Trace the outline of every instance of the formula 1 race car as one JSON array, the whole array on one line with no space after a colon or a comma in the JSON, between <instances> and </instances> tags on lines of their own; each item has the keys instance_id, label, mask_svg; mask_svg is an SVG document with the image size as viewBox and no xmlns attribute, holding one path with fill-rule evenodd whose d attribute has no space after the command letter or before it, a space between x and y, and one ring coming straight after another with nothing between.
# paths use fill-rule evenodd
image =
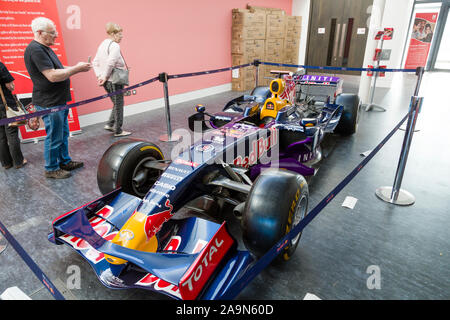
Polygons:
<instances>
[{"instance_id":1,"label":"formula 1 race car","mask_svg":"<svg viewBox=\"0 0 450 320\"><path fill-rule=\"evenodd\" d=\"M320 157L320 142L324 133L340 127L345 133L354 131L342 116L359 109L359 99L352 95L338 95L334 104L326 103L317 111L318 106L308 101L300 105L284 101L280 96L284 91L285 80L281 78L271 82L270 88L256 88L250 96L227 105L224 111L210 116L202 105L196 107L197 113L189 118L189 127L202 133L201 139L182 149L170 160L166 160L160 148L154 144L141 140L129 138L117 141L104 154L99 163L97 177L99 188L103 196L53 220L53 232L49 234L49 240L56 244L66 244L74 249L90 263L101 282L109 288L142 288L160 292L176 299L222 299L229 296L234 284L241 279L244 273L306 216L309 194L305 176L314 175L315 170L309 165ZM301 232L278 248L277 261L290 260L300 240ZM319 112L318 117L310 115L315 111ZM356 115L352 113L349 118L355 119Z\"/></svg>"}]
</instances>

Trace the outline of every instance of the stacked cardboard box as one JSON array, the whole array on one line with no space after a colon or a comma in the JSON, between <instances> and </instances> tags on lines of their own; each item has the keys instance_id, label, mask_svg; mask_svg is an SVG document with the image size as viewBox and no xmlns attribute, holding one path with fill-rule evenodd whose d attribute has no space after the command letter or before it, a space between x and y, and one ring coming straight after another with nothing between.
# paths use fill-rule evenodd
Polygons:
<instances>
[{"instance_id":1,"label":"stacked cardboard box","mask_svg":"<svg viewBox=\"0 0 450 320\"><path fill-rule=\"evenodd\" d=\"M265 50L266 18L265 14L258 12L253 13L248 10L242 9L232 9L232 41L231 45L232 61L232 66L240 65L252 62L256 59L263 60ZM244 91L249 90L254 87L255 81L255 74L253 66L245 68L237 69L232 73L232 89L238 91Z\"/></svg>"},{"instance_id":2,"label":"stacked cardboard box","mask_svg":"<svg viewBox=\"0 0 450 320\"><path fill-rule=\"evenodd\" d=\"M302 21L301 17L297 16L287 16L286 19L286 33L284 45L284 63L289 64L298 64L299 52L299 44L301 32L301 27Z\"/></svg>"},{"instance_id":3,"label":"stacked cardboard box","mask_svg":"<svg viewBox=\"0 0 450 320\"><path fill-rule=\"evenodd\" d=\"M276 8L270 8L251 6L247 6L247 9L232 9L233 22L232 27L232 56L233 66L252 62L256 59L268 62L292 64L298 64L298 56L301 27L301 17L291 16L287 16L283 10ZM255 84L255 72L253 67L234 70L232 78L232 90L243 91L252 89ZM296 71L297 68L276 67L270 66L260 65L259 70L259 77L258 81L259 85L268 85L274 76L270 71L273 70L281 70Z\"/></svg>"}]
</instances>

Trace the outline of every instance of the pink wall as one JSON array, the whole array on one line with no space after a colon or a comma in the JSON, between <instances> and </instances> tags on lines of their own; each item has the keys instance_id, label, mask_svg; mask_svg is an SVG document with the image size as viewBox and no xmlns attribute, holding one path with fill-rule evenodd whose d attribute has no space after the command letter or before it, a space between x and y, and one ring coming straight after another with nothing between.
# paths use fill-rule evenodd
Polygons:
<instances>
[{"instance_id":1,"label":"pink wall","mask_svg":"<svg viewBox=\"0 0 450 320\"><path fill-rule=\"evenodd\" d=\"M231 66L231 9L236 8L245 8L247 3L251 5L280 8L291 14L292 0L188 0L138 0L122 1L100 0L58 0L57 3L65 46L69 66L75 64L79 61L87 61L88 56L94 57L97 47L106 36L104 29L105 23L109 21L118 23L124 28L124 38L121 43L122 52L130 69L130 85L152 78L162 72L173 74L201 71ZM231 82L231 71L216 74L169 81L169 95L177 94L224 84ZM71 78L76 101L82 100L103 94L104 90L96 85L94 71L76 75ZM163 97L161 82L156 82L138 89L136 95L125 97L125 105ZM79 115L87 114L111 108L111 102L106 99L78 108ZM71 13L67 10L73 4L80 8L81 17L79 29L68 28L66 21L70 21Z\"/></svg>"}]
</instances>

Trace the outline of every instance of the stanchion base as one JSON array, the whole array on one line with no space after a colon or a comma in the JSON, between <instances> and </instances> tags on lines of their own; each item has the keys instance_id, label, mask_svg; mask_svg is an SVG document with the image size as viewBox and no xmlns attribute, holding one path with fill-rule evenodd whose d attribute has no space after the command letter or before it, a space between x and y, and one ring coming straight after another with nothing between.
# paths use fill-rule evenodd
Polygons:
<instances>
[{"instance_id":1,"label":"stanchion base","mask_svg":"<svg viewBox=\"0 0 450 320\"><path fill-rule=\"evenodd\" d=\"M397 200L391 199L392 189L392 187L386 187L381 187L377 188L375 193L377 197L386 202L398 205L405 206L411 205L415 203L415 197L409 192L405 190L401 189L399 191Z\"/></svg>"},{"instance_id":2,"label":"stanchion base","mask_svg":"<svg viewBox=\"0 0 450 320\"><path fill-rule=\"evenodd\" d=\"M176 142L180 140L181 138L181 136L172 134L169 139L169 135L168 134L164 134L159 137L159 140L163 142Z\"/></svg>"},{"instance_id":3,"label":"stanchion base","mask_svg":"<svg viewBox=\"0 0 450 320\"><path fill-rule=\"evenodd\" d=\"M5 238L1 235L0 236L0 254L5 250L8 244L8 243Z\"/></svg>"},{"instance_id":4,"label":"stanchion base","mask_svg":"<svg viewBox=\"0 0 450 320\"><path fill-rule=\"evenodd\" d=\"M365 108L366 113L367 112L372 110L373 109L377 111L381 111L382 112L386 111L386 109L378 105L374 104L363 104L362 107Z\"/></svg>"}]
</instances>

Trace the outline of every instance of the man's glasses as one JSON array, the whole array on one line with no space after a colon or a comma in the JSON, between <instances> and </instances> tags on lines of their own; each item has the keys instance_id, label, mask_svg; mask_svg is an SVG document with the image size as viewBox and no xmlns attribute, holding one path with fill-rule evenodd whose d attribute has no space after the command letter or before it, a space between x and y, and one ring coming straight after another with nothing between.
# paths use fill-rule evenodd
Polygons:
<instances>
[{"instance_id":1,"label":"man's glasses","mask_svg":"<svg viewBox=\"0 0 450 320\"><path fill-rule=\"evenodd\" d=\"M44 30L41 30L41 31L51 35L54 36L58 36L58 32L57 31L53 31L49 32Z\"/></svg>"}]
</instances>

